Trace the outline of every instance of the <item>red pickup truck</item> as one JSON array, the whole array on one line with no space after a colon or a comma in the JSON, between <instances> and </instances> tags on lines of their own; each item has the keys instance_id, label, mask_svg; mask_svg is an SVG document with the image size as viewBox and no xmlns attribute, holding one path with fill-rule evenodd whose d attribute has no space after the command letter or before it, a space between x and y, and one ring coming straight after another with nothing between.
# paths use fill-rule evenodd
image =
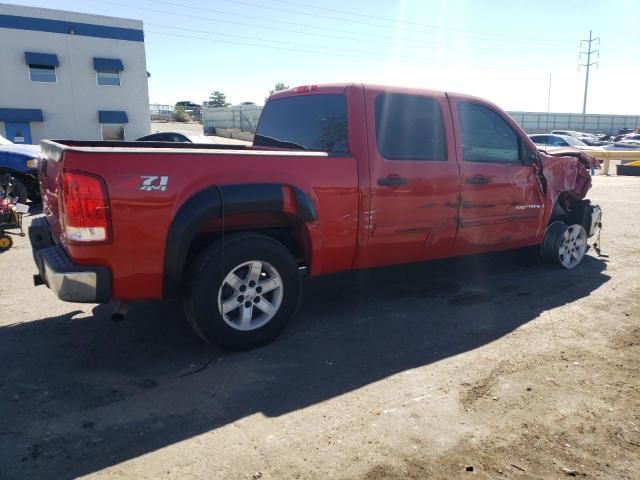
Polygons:
<instances>
[{"instance_id":1,"label":"red pickup truck","mask_svg":"<svg viewBox=\"0 0 640 480\"><path fill-rule=\"evenodd\" d=\"M189 322L204 340L231 349L248 349L275 338L297 309L301 290L301 271L312 275L539 245L542 257L570 269L579 264L588 248L587 241L600 224L600 209L584 198L592 182L585 166L594 159L575 151L557 157L539 152L523 131L497 105L469 96L435 91L354 84L297 87L271 96L262 113L253 145L247 147L137 142L43 141L39 179L45 213L30 226L30 237L37 267L36 284L45 283L64 301L96 303L182 297Z\"/></svg>"}]
</instances>

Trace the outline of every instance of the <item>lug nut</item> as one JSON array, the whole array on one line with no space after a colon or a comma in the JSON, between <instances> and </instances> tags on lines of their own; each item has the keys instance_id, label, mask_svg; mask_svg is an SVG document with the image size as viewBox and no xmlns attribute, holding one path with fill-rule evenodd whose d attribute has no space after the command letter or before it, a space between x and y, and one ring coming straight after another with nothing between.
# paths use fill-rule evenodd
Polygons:
<instances>
[{"instance_id":1,"label":"lug nut","mask_svg":"<svg viewBox=\"0 0 640 480\"><path fill-rule=\"evenodd\" d=\"M244 285L243 285L239 288L240 292L245 292L247 287Z\"/></svg>"},{"instance_id":2,"label":"lug nut","mask_svg":"<svg viewBox=\"0 0 640 480\"><path fill-rule=\"evenodd\" d=\"M260 297L255 297L254 300L255 303L259 303L260 301Z\"/></svg>"},{"instance_id":3,"label":"lug nut","mask_svg":"<svg viewBox=\"0 0 640 480\"><path fill-rule=\"evenodd\" d=\"M251 307L251 302L248 301L244 303L244 307L247 308Z\"/></svg>"},{"instance_id":4,"label":"lug nut","mask_svg":"<svg viewBox=\"0 0 640 480\"><path fill-rule=\"evenodd\" d=\"M252 288L256 285L256 282L254 281L250 281L249 283L249 287Z\"/></svg>"},{"instance_id":5,"label":"lug nut","mask_svg":"<svg viewBox=\"0 0 640 480\"><path fill-rule=\"evenodd\" d=\"M262 291L262 287L257 287L256 289L256 293L260 294Z\"/></svg>"},{"instance_id":6,"label":"lug nut","mask_svg":"<svg viewBox=\"0 0 640 480\"><path fill-rule=\"evenodd\" d=\"M244 301L244 296L240 295L242 296L238 296L237 299L237 301L240 303Z\"/></svg>"}]
</instances>

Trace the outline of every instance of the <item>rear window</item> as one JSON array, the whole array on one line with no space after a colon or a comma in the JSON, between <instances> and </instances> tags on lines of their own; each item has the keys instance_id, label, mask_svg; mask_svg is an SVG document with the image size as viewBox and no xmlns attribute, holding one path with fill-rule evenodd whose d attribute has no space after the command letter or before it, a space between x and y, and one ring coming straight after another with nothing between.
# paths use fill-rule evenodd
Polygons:
<instances>
[{"instance_id":1,"label":"rear window","mask_svg":"<svg viewBox=\"0 0 640 480\"><path fill-rule=\"evenodd\" d=\"M376 136L379 153L387 160L420 160L441 161L446 160L445 145L442 114L438 102L430 97L401 94L382 94L376 97L375 106Z\"/></svg>"},{"instance_id":2,"label":"rear window","mask_svg":"<svg viewBox=\"0 0 640 480\"><path fill-rule=\"evenodd\" d=\"M348 153L346 96L341 94L318 94L312 95L295 96L269 101L266 105L261 115L254 140L254 146L291 148L292 149L317 150L335 153Z\"/></svg>"}]
</instances>

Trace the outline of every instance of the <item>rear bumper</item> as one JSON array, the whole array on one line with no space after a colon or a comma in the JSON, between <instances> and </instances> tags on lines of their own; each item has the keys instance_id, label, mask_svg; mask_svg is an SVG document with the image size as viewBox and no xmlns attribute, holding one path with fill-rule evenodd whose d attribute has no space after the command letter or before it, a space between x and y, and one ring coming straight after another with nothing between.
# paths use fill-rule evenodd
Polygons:
<instances>
[{"instance_id":1,"label":"rear bumper","mask_svg":"<svg viewBox=\"0 0 640 480\"><path fill-rule=\"evenodd\" d=\"M108 303L111 299L111 273L108 269L98 266L82 266L72 263L63 248L53 242L49 225L44 216L33 218L32 224L29 228L29 236L32 248L33 257L42 281L53 291L60 300L81 303Z\"/></svg>"}]
</instances>

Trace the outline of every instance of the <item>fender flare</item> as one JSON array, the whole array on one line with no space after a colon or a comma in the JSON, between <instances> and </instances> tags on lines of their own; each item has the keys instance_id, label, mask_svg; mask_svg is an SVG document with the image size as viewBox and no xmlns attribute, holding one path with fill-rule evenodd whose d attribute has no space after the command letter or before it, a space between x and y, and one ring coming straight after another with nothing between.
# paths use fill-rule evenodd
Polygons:
<instances>
[{"instance_id":1,"label":"fender flare","mask_svg":"<svg viewBox=\"0 0 640 480\"><path fill-rule=\"evenodd\" d=\"M214 186L208 187L198 192L186 200L177 211L171 223L166 237L163 276L163 298L174 298L180 295L182 283L182 275L190 246L198 231L210 221L228 215L252 213L282 212L284 208L284 189L290 189L294 193L297 209L297 215L303 223L317 221L316 209L308 195L297 187L274 183L257 183Z\"/></svg>"}]
</instances>

